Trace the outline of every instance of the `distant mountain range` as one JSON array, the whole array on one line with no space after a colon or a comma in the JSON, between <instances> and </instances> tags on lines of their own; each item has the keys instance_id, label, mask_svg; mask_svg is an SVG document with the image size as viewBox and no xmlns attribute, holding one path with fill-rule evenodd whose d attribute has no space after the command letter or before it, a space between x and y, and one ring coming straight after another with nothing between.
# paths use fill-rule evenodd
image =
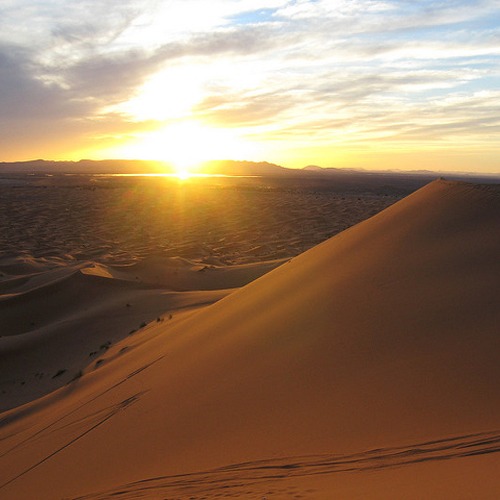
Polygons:
<instances>
[{"instance_id":1,"label":"distant mountain range","mask_svg":"<svg viewBox=\"0 0 500 500\"><path fill-rule=\"evenodd\" d=\"M59 161L38 159L29 161L15 162L0 162L0 173L8 173L41 174L46 173L51 174L55 174L59 173L64 174L95 174L146 173L175 172L175 168L167 163L156 161L130 160L96 160L84 159L77 161Z\"/></svg>"},{"instance_id":2,"label":"distant mountain range","mask_svg":"<svg viewBox=\"0 0 500 500\"><path fill-rule=\"evenodd\" d=\"M104 160L96 160L84 159L77 161L58 161L37 159L28 161L16 162L0 162L0 173L49 174L129 174L160 173L174 173L178 170L169 162L137 160L118 160L114 159ZM252 175L267 176L294 174L298 171L266 162L223 160L221 161L211 161L203 163L203 172L209 174L240 176Z\"/></svg>"},{"instance_id":3,"label":"distant mountain range","mask_svg":"<svg viewBox=\"0 0 500 500\"><path fill-rule=\"evenodd\" d=\"M447 173L427 171L374 171L361 169L327 168L316 165L309 165L301 169L292 169L266 162L222 160L205 162L202 168L203 173L215 175L240 176L260 176L279 179L282 186L295 186L299 181L310 187L349 189L354 187L358 189L363 186L375 189L396 186L404 190L416 189L439 177L444 177L450 180L465 180L482 183L500 183L500 174ZM22 162L0 162L0 174L6 175L27 174L143 174L174 173L178 170L169 162L135 160L96 160L84 159L77 161L57 161L39 159Z\"/></svg>"},{"instance_id":4,"label":"distant mountain range","mask_svg":"<svg viewBox=\"0 0 500 500\"><path fill-rule=\"evenodd\" d=\"M297 170L287 168L274 164L266 162L239 161L229 160L223 160L221 161L211 161L203 163L202 172L209 174L227 175L238 176L252 175L265 176L278 176L292 174Z\"/></svg>"}]
</instances>

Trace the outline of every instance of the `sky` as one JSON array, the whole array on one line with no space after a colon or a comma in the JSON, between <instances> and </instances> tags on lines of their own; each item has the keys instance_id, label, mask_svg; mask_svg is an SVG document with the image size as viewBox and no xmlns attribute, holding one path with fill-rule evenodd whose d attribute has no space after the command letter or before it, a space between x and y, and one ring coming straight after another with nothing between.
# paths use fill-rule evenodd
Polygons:
<instances>
[{"instance_id":1,"label":"sky","mask_svg":"<svg viewBox=\"0 0 500 500\"><path fill-rule=\"evenodd\" d=\"M500 172L500 0L421 0L0 0L0 161L17 161L33 159L128 158L164 160L191 169L201 160L225 159L269 161L292 169L312 165L339 168Z\"/></svg>"}]
</instances>

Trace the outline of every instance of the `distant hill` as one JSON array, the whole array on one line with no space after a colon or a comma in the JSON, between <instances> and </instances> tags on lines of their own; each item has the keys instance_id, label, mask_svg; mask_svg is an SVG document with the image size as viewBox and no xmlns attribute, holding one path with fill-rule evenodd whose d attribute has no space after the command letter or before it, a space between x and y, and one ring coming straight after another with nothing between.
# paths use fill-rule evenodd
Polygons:
<instances>
[{"instance_id":1,"label":"distant hill","mask_svg":"<svg viewBox=\"0 0 500 500\"><path fill-rule=\"evenodd\" d=\"M455 172L435 172L427 170L415 170L411 171L395 170L366 170L362 168L345 168L323 167L316 165L308 165L301 169L289 168L264 161L258 162L242 160L215 160L202 163L203 172L210 174L241 176L249 175L270 176L316 176L329 177L353 175L378 176L427 176L433 178L444 176L448 178L468 178L495 179L500 180L500 172L496 174L478 174ZM129 173L170 173L177 172L175 166L167 162L130 159L112 159L100 160L82 159L78 161L65 161L36 159L27 161L11 162L0 162L0 173L80 173L84 174Z\"/></svg>"},{"instance_id":2,"label":"distant hill","mask_svg":"<svg viewBox=\"0 0 500 500\"><path fill-rule=\"evenodd\" d=\"M426 171L376 171L360 169L338 168L326 168L316 165L309 165L301 169L292 169L264 161L260 162L228 160L218 160L203 163L201 171L208 174L242 177L264 177L268 186L277 189L306 189L318 191L351 192L373 192L379 194L407 194L440 177L444 177L448 180L462 180L479 183L500 183L500 172L496 175L456 173L445 173ZM0 162L0 174L8 175L45 174L143 174L176 173L176 168L167 162L135 160L97 160L83 159L79 161L55 161L39 159L25 162Z\"/></svg>"},{"instance_id":3,"label":"distant hill","mask_svg":"<svg viewBox=\"0 0 500 500\"><path fill-rule=\"evenodd\" d=\"M104 160L96 160L84 159L77 161L58 161L38 159L29 161L15 162L0 162L0 173L63 173L86 174L113 174L126 173L130 174L153 173L176 173L175 167L167 162L136 160L118 160L114 159ZM261 162L226 160L210 161L203 164L203 172L210 174L241 176L255 175L266 176L284 175L288 173L296 173L301 171L289 169L267 162Z\"/></svg>"},{"instance_id":4,"label":"distant hill","mask_svg":"<svg viewBox=\"0 0 500 500\"><path fill-rule=\"evenodd\" d=\"M136 173L144 173L175 172L174 168L165 162L136 160L94 160L84 159L77 161L58 161L38 159L29 161L17 162L0 162L0 173L20 173L24 174L35 173L41 174L46 173L101 174Z\"/></svg>"},{"instance_id":5,"label":"distant hill","mask_svg":"<svg viewBox=\"0 0 500 500\"><path fill-rule=\"evenodd\" d=\"M350 174L354 173L372 175L406 175L429 176L435 177L438 176L442 176L452 178L467 178L474 177L486 179L495 179L500 180L500 170L498 173L486 174L477 174L470 172L451 171L446 172L442 171L435 171L422 169L418 170L401 170L397 169L385 170L369 170L362 168L346 168L324 167L316 165L309 165L300 169L304 172L319 174L327 176L341 174Z\"/></svg>"},{"instance_id":6,"label":"distant hill","mask_svg":"<svg viewBox=\"0 0 500 500\"><path fill-rule=\"evenodd\" d=\"M204 163L202 170L208 174L212 174L240 176L249 175L270 176L291 174L296 173L296 170L287 168L274 164L266 162L239 161L231 160L223 160L221 161L212 161Z\"/></svg>"}]
</instances>

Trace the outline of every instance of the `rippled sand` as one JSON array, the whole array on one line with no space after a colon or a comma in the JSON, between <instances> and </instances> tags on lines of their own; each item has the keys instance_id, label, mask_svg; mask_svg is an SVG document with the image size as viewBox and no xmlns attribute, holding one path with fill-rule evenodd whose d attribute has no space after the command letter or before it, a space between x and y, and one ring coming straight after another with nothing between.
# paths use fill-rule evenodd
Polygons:
<instances>
[{"instance_id":1,"label":"rippled sand","mask_svg":"<svg viewBox=\"0 0 500 500\"><path fill-rule=\"evenodd\" d=\"M203 179L180 181L168 179L120 178L43 178L13 187L0 184L0 258L24 255L37 258L61 258L67 261L92 259L108 263L129 263L151 255L178 256L210 263L215 262L229 264L267 260L295 256L394 203L399 198L371 193L341 193L301 187L287 188L255 181Z\"/></svg>"}]
</instances>

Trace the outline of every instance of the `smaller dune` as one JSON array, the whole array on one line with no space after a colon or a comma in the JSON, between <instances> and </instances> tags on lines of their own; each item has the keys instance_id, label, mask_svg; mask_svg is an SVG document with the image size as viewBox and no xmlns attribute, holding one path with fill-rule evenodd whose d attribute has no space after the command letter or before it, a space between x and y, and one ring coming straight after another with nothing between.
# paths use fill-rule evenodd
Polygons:
<instances>
[{"instance_id":1,"label":"smaller dune","mask_svg":"<svg viewBox=\"0 0 500 500\"><path fill-rule=\"evenodd\" d=\"M0 263L4 271L9 271L10 276L0 281L0 315L2 319L0 331L0 412L36 399L68 383L76 377L91 363L99 359L111 346L137 332L151 322L178 319L209 305L281 264L283 260L236 266L208 266L192 263L184 258L148 258L130 266L113 266L97 263L76 263L70 266L33 258L28 260L11 259Z\"/></svg>"}]
</instances>

